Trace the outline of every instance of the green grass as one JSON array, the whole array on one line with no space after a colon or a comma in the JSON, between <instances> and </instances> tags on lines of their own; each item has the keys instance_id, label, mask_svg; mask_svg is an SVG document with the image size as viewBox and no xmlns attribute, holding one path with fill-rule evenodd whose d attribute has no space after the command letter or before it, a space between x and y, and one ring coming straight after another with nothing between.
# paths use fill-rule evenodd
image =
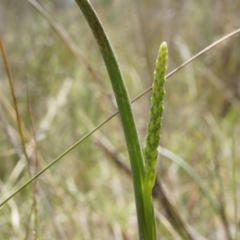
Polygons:
<instances>
[{"instance_id":1,"label":"green grass","mask_svg":"<svg viewBox=\"0 0 240 240\"><path fill-rule=\"evenodd\" d=\"M31 176L42 169L60 154L112 114L116 109L108 76L94 40L84 19L76 5L59 6L53 1L42 1L43 6L54 20L71 36L67 45L54 30L48 21L27 1L18 5L12 1L3 1L0 18L8 21L8 27L1 25L1 38L12 74L14 87L28 152L34 151L33 132L27 106L30 105L37 140L37 155L33 152L27 165L20 159L21 145L7 78L3 66L1 73L1 83L0 175L1 202L29 179L29 168ZM168 149L187 163L193 169L216 203L224 209L220 214L214 211L199 186L182 167L160 155L157 165L157 175L171 206L165 202L154 191L154 205L159 213L156 223L161 239L180 239L186 232L190 233L193 239L199 234L207 239L219 239L221 235L226 239L240 239L237 224L239 220L238 208L239 190L238 185L239 157L239 94L237 88L239 81L238 65L239 61L239 35L215 47L169 78L166 84L167 91L163 124L161 146ZM0 239L6 239L64 239L113 239L137 239L137 223L132 184L129 172L129 162L119 118L114 118L68 154L59 162L38 178L36 185L27 187L1 208L0 227ZM152 84L155 58L159 43L166 39L169 49L169 67L170 71L214 41L238 28L237 18L240 8L238 1L222 2L213 11L210 3L200 4L186 1L163 3L157 1L141 2L140 6L128 1L115 1L107 4L103 2L94 5L99 16L108 34L118 59L131 100ZM146 94L132 105L142 146L144 146L150 99L150 95ZM78 57L80 51L96 74L88 70ZM69 50L73 43L79 50L76 56ZM43 130L43 122L50 124ZM51 120L49 113L55 107ZM27 104L27 87L30 100ZM179 215L184 227L179 222ZM65 100L61 106L60 99ZM35 230L37 238L32 234ZM37 205L33 204L36 199Z\"/></svg>"}]
</instances>

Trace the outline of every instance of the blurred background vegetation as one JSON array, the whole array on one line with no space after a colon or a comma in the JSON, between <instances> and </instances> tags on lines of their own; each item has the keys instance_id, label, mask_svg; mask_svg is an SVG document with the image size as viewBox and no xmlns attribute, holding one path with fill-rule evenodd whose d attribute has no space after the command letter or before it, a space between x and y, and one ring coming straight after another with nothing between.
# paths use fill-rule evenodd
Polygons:
<instances>
[{"instance_id":1,"label":"blurred background vegetation","mask_svg":"<svg viewBox=\"0 0 240 240\"><path fill-rule=\"evenodd\" d=\"M0 177L1 201L83 136L113 113L116 108L108 76L93 36L76 3L72 0L21 0L0 0L0 33L13 79L15 92L25 135L28 160L24 158L16 120L12 97L3 61L0 61ZM167 80L164 120L163 124L161 146L174 153L176 158L180 157L199 177L199 182L194 181L184 169L164 154L160 155L157 170L161 192L154 191L158 227L160 239L240 239L240 191L239 187L240 153L240 123L239 119L240 107L240 36L236 36L219 45L190 64ZM132 183L129 168L129 162L120 121L115 117L45 173L32 185L26 188L0 209L0 239L87 239L137 239L137 225ZM167 41L169 49L169 72L198 52L223 36L240 27L240 1L234 0L209 1L171 0L132 0L96 0L92 2L109 36L118 59L131 98L133 98L152 84L155 61L160 42ZM144 146L150 99L150 92L133 104L134 112L142 144ZM216 212L199 187L202 183L218 208ZM181 228L189 234L184 235Z\"/></svg>"}]
</instances>

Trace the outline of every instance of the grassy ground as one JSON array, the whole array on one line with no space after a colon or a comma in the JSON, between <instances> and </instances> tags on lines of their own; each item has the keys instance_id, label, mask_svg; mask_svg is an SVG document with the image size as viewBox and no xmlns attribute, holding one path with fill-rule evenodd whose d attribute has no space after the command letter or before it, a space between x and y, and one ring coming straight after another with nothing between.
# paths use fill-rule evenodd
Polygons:
<instances>
[{"instance_id":1,"label":"grassy ground","mask_svg":"<svg viewBox=\"0 0 240 240\"><path fill-rule=\"evenodd\" d=\"M3 63L0 60L0 121L0 200L2 201L11 193L70 146L113 113L116 109L115 103L107 73L93 37L80 11L74 2L43 0L39 2L50 15L50 19L40 13L33 1L0 0L0 33L11 71L18 105L26 140L28 161L23 156L9 84ZM163 151L159 158L157 169L159 180L167 198L181 219L193 239L240 239L239 180L239 145L240 79L239 75L240 59L240 36L236 36L216 47L168 79L161 146L176 154L168 155ZM0 239L137 239L137 226L132 184L129 172L129 162L120 121L117 116L109 122L45 173L32 185L26 188L0 209ZM169 72L175 68L208 45L239 27L240 2L235 0L223 1L140 1L101 1L93 3L111 40L122 70L131 99L151 85L153 77L153 71L158 48L161 41L167 41L169 50ZM155 206L157 210L159 235L163 239L181 239L177 226L172 226L174 217L167 211L168 206L162 195L155 192ZM135 115L141 140L144 146L150 99L150 95L146 94L133 105ZM190 166L192 172L175 162L179 157ZM206 196L206 191L214 201L212 205ZM198 180L192 178L192 173L198 176ZM206 189L205 193L201 191L202 184Z\"/></svg>"}]
</instances>

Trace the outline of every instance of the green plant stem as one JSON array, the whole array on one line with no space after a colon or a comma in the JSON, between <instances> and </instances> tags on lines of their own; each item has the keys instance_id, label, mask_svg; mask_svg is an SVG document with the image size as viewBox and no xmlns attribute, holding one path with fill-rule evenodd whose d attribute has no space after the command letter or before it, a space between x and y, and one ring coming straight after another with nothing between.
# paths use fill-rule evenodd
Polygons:
<instances>
[{"instance_id":1,"label":"green plant stem","mask_svg":"<svg viewBox=\"0 0 240 240\"><path fill-rule=\"evenodd\" d=\"M140 143L133 115L131 108L131 104L116 58L114 55L112 48L105 32L96 14L89 1L85 0L76 0L77 3L84 15L94 35L105 63L112 85L117 103L122 124L124 132L130 159L132 172L133 176L133 182L134 188L138 222L139 236L141 240L147 240L146 224L144 218L143 193L144 162Z\"/></svg>"}]
</instances>

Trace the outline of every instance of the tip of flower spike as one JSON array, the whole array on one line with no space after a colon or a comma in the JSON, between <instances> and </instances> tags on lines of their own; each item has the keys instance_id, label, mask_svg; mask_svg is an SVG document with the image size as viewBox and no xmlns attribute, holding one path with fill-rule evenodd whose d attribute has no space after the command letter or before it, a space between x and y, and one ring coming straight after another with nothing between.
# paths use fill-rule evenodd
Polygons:
<instances>
[{"instance_id":1,"label":"tip of flower spike","mask_svg":"<svg viewBox=\"0 0 240 240\"><path fill-rule=\"evenodd\" d=\"M159 53L165 51L167 51L167 44L168 43L164 42L160 45L159 49Z\"/></svg>"}]
</instances>

